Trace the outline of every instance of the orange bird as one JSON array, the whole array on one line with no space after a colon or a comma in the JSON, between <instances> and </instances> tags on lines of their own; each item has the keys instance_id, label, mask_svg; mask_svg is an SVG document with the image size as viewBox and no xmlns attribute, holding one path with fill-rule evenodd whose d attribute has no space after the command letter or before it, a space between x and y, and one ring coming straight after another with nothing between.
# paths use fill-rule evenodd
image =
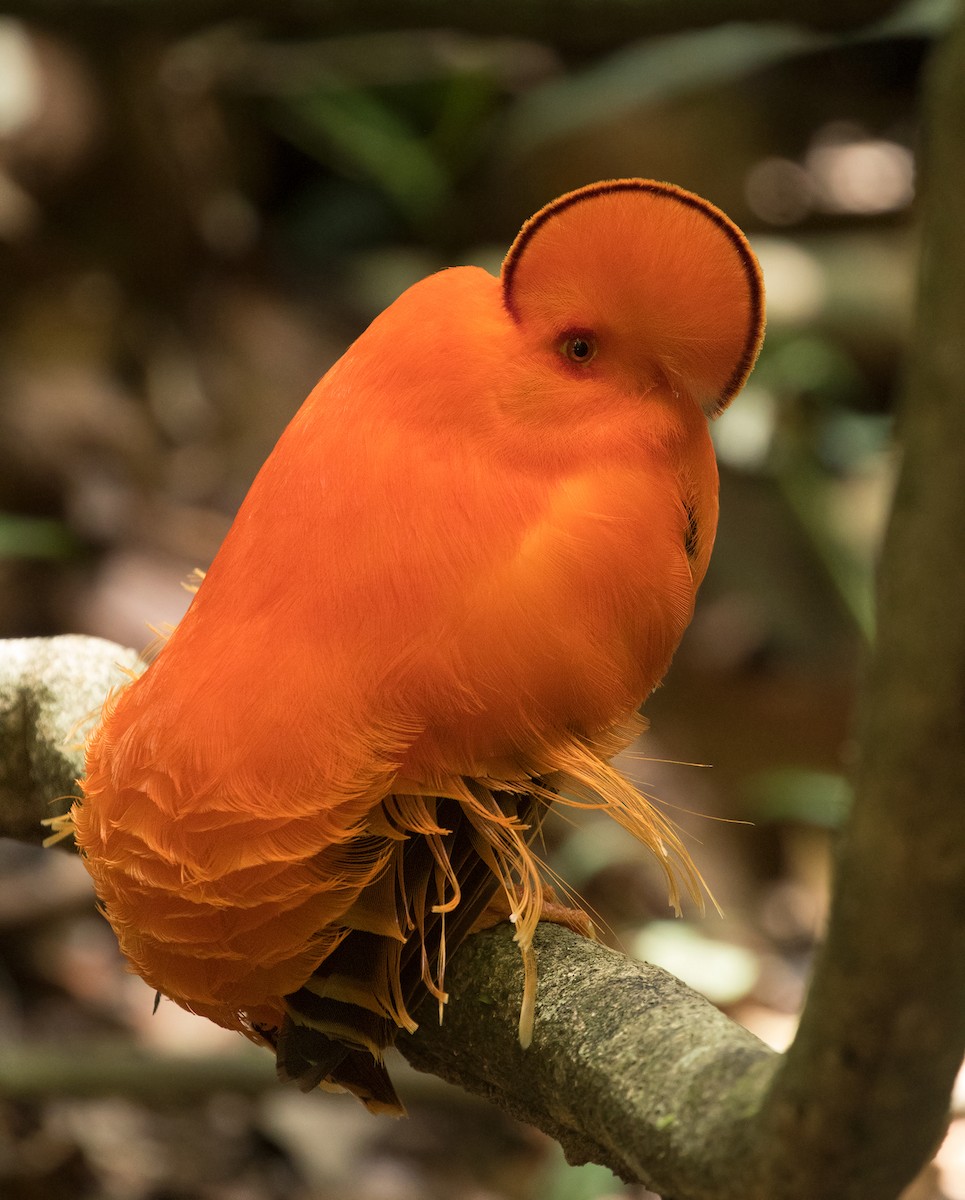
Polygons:
<instances>
[{"instance_id":1,"label":"orange bird","mask_svg":"<svg viewBox=\"0 0 965 1200\"><path fill-rule=\"evenodd\" d=\"M416 284L380 315L318 383L265 462L185 616L149 669L110 698L86 749L86 780L70 819L101 904L134 971L176 1003L276 1049L280 1073L304 1086L350 1090L375 1111L402 1111L381 1057L428 991L444 1004L445 959L497 900L513 922L526 969L521 1040L532 1034L536 968L531 944L545 892L531 842L548 803L604 807L658 855L677 905L676 863L692 892L700 879L671 826L607 761L643 726L635 711L663 677L690 617L716 534L718 476L707 424L740 389L756 359L763 327L762 284L755 258L741 232L709 202L669 184L630 179L597 183L552 201L522 227L496 278L475 266L445 270Z\"/></svg>"}]
</instances>

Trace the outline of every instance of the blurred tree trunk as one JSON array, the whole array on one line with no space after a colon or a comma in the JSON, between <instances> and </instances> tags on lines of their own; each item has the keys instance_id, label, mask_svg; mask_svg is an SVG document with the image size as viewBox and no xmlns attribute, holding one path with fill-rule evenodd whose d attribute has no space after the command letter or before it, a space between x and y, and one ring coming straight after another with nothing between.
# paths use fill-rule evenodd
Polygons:
<instances>
[{"instance_id":1,"label":"blurred tree trunk","mask_svg":"<svg viewBox=\"0 0 965 1200\"><path fill-rule=\"evenodd\" d=\"M771 1095L768 1131L796 1165L794 1185L773 1180L772 1199L818 1194L834 1180L837 1197L889 1197L935 1147L946 1121L948 1095L965 1050L965 497L965 24L963 14L933 63L926 97L925 204L916 334L899 419L904 462L879 573L877 645L865 692L855 809L840 846L833 913L800 1031Z\"/></svg>"}]
</instances>

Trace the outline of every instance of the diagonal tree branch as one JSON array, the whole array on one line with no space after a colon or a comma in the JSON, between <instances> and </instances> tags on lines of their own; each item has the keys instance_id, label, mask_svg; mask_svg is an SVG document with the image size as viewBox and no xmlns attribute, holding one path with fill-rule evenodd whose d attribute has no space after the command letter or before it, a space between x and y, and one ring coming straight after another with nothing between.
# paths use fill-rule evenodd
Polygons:
<instances>
[{"instance_id":1,"label":"diagonal tree branch","mask_svg":"<svg viewBox=\"0 0 965 1200\"><path fill-rule=\"evenodd\" d=\"M522 994L518 952L508 925L474 936L462 947L446 972L450 998L441 1027L432 1003L423 1005L418 1033L399 1039L400 1049L410 1063L486 1098L559 1140L570 1163L596 1162L607 1166L619 1176L680 1200L748 1200L750 1171L756 1155L756 1113L780 1057L665 970L636 962L558 926L541 925L536 936L540 990L534 1041L526 1052L518 1046L517 1019Z\"/></svg>"}]
</instances>

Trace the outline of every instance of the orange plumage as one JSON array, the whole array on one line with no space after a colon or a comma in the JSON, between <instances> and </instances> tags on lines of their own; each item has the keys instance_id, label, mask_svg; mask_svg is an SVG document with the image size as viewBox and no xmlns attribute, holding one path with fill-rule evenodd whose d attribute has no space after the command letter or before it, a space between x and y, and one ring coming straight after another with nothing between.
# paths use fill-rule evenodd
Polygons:
<instances>
[{"instance_id":1,"label":"orange plumage","mask_svg":"<svg viewBox=\"0 0 965 1200\"><path fill-rule=\"evenodd\" d=\"M446 270L412 287L381 315L321 380L268 457L183 621L145 673L110 700L88 746L83 799L71 811L76 837L106 913L135 972L176 1003L276 1047L280 1072L310 1086L346 1087L376 1110L399 1110L380 1057L427 989L444 1002L444 961L496 894L505 894L529 972L522 1035L531 1027L534 978L531 941L543 898L538 864L528 846L544 807L553 800L603 805L661 857L676 901L675 860L691 889L697 877L671 827L607 762L640 728L635 712L666 672L708 563L717 522L717 472L706 424L740 389L757 355L763 320L760 274L744 237L714 206L669 184L625 180L596 184L554 201L523 226L496 279L477 267Z\"/></svg>"}]
</instances>

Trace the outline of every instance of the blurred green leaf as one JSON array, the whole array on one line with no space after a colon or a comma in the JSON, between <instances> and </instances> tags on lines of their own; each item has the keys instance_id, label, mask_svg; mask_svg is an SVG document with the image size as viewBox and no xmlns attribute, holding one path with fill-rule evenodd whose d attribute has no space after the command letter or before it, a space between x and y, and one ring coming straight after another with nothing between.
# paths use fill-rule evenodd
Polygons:
<instances>
[{"instance_id":1,"label":"blurred green leaf","mask_svg":"<svg viewBox=\"0 0 965 1200\"><path fill-rule=\"evenodd\" d=\"M32 517L16 514L0 513L0 559L60 560L74 557L81 551L81 545L67 527L57 519Z\"/></svg>"},{"instance_id":2,"label":"blurred green leaf","mask_svg":"<svg viewBox=\"0 0 965 1200\"><path fill-rule=\"evenodd\" d=\"M946 30L955 12L955 0L914 0L884 20L849 37L833 38L790 24L732 23L650 39L632 45L583 71L569 73L530 91L516 106L503 149L511 155L528 153L542 144L618 117L624 113L739 80L767 68L833 44L910 37L936 37Z\"/></svg>"},{"instance_id":3,"label":"blurred green leaf","mask_svg":"<svg viewBox=\"0 0 965 1200\"><path fill-rule=\"evenodd\" d=\"M851 404L860 397L865 387L865 382L845 344L839 339L817 332L796 332L789 335L773 338L765 364L767 376L780 394L814 397L829 405Z\"/></svg>"},{"instance_id":4,"label":"blurred green leaf","mask_svg":"<svg viewBox=\"0 0 965 1200\"><path fill-rule=\"evenodd\" d=\"M842 824L850 808L852 797L851 786L842 775L797 767L785 767L759 773L748 780L744 787L746 801L756 820L767 822L797 821L834 830Z\"/></svg>"},{"instance_id":5,"label":"blurred green leaf","mask_svg":"<svg viewBox=\"0 0 965 1200\"><path fill-rule=\"evenodd\" d=\"M827 474L812 455L797 451L785 461L776 475L780 491L828 573L844 605L867 642L873 642L875 627L875 604L873 563L857 554L838 534L831 516L831 499Z\"/></svg>"},{"instance_id":6,"label":"blurred green leaf","mask_svg":"<svg viewBox=\"0 0 965 1200\"><path fill-rule=\"evenodd\" d=\"M882 38L895 37L924 36L937 37L946 32L953 20L957 10L957 0L910 0L907 4L901 6L878 22L867 31L868 35Z\"/></svg>"},{"instance_id":7,"label":"blurred green leaf","mask_svg":"<svg viewBox=\"0 0 965 1200\"><path fill-rule=\"evenodd\" d=\"M817 330L777 331L765 349L749 390L752 402L757 388L763 393L755 410L753 403L746 414L737 405L737 418L717 436L724 462L771 475L781 496L832 583L844 607L868 642L875 636L874 571L880 537L890 500L889 458L892 424L889 414L862 410L880 403L880 398L845 338ZM755 415L768 423L755 440L752 426L748 453L737 439L749 437L744 428ZM876 484L866 489L858 509L854 487L862 480ZM857 537L855 526L859 516L863 522Z\"/></svg>"},{"instance_id":8,"label":"blurred green leaf","mask_svg":"<svg viewBox=\"0 0 965 1200\"><path fill-rule=\"evenodd\" d=\"M727 83L826 44L827 38L789 25L747 25L734 23L689 33L652 39L632 46L579 73L568 74L529 92L516 107L503 149L510 154L529 153L539 145L610 120L626 112Z\"/></svg>"},{"instance_id":9,"label":"blurred green leaf","mask_svg":"<svg viewBox=\"0 0 965 1200\"><path fill-rule=\"evenodd\" d=\"M430 144L441 161L447 164L451 173L456 174L472 165L485 146L489 120L499 101L499 95L492 76L476 71L454 75L446 81L437 102L430 138Z\"/></svg>"},{"instance_id":10,"label":"blurred green leaf","mask_svg":"<svg viewBox=\"0 0 965 1200\"><path fill-rule=\"evenodd\" d=\"M290 98L285 102L285 133L308 153L323 161L335 160L347 171L375 182L394 202L411 223L422 228L435 217L449 197L450 179L426 138L416 131L399 108L382 101L375 93L359 89L337 87Z\"/></svg>"}]
</instances>

